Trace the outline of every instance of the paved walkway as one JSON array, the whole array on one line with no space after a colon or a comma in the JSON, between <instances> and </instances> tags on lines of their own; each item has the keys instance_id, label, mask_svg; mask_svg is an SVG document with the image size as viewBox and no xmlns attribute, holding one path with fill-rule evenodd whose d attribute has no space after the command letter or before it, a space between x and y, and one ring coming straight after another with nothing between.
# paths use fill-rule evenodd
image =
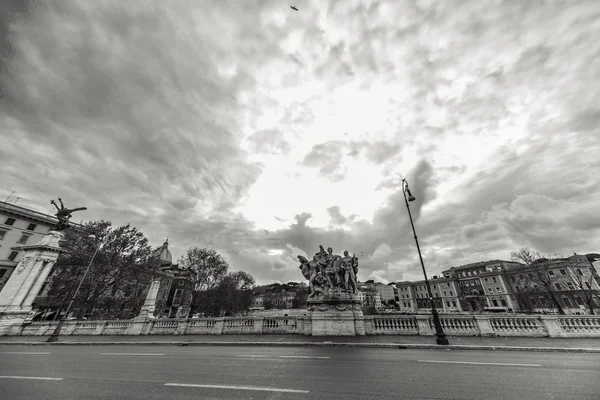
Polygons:
<instances>
[{"instance_id":1,"label":"paved walkway","mask_svg":"<svg viewBox=\"0 0 600 400\"><path fill-rule=\"evenodd\" d=\"M491 338L475 337L458 337L448 336L450 346L439 346L435 344L435 337L427 336L387 336L321 337L289 334L285 335L267 334L269 335L154 335L132 336L61 336L58 342L48 345L73 344L104 345L114 344L145 345L211 345L306 346L371 347L412 348L432 348L469 349L477 350L488 349L500 350L543 351L592 352L600 354L600 338L548 338L502 337ZM1 336L0 344L46 345L48 336Z\"/></svg>"}]
</instances>

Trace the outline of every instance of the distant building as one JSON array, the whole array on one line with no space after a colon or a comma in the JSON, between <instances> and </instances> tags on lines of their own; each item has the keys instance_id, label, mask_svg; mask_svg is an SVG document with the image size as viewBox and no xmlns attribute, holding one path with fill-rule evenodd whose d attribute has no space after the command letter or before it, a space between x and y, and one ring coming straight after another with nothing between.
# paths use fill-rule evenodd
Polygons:
<instances>
[{"instance_id":1,"label":"distant building","mask_svg":"<svg viewBox=\"0 0 600 400\"><path fill-rule=\"evenodd\" d=\"M35 244L41 240L51 229L55 228L58 221L54 216L44 214L28 208L0 201L0 291L8 280L24 253L18 246Z\"/></svg>"},{"instance_id":2,"label":"distant building","mask_svg":"<svg viewBox=\"0 0 600 400\"><path fill-rule=\"evenodd\" d=\"M460 308L463 311L475 312L494 311L514 311L517 307L514 296L511 296L510 285L506 282L506 278L502 272L508 268L517 267L521 264L510 261L500 260L491 260L489 261L473 263L451 268L442 272L443 276L447 278L452 279L458 283Z\"/></svg>"},{"instance_id":3,"label":"distant building","mask_svg":"<svg viewBox=\"0 0 600 400\"><path fill-rule=\"evenodd\" d=\"M594 276L594 269L585 256L575 255L567 258L551 260L543 259L530 266L521 265L513 267L506 271L507 278L521 310L532 312L558 312L557 302L566 314L588 314L590 309L586 299L591 298L593 307L600 307L600 287ZM550 290L548 290L538 277L540 273L550 284Z\"/></svg>"}]
</instances>

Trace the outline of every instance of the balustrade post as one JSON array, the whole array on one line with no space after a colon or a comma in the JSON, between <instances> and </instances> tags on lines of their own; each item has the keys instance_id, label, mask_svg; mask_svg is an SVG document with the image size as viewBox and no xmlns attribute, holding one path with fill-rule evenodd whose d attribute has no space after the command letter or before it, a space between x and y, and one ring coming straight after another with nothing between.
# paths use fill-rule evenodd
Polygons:
<instances>
[{"instance_id":1,"label":"balustrade post","mask_svg":"<svg viewBox=\"0 0 600 400\"><path fill-rule=\"evenodd\" d=\"M418 334L420 335L429 336L433 336L434 332L432 328L430 323L431 319L431 315L416 315L417 324L418 328Z\"/></svg>"},{"instance_id":2,"label":"balustrade post","mask_svg":"<svg viewBox=\"0 0 600 400\"><path fill-rule=\"evenodd\" d=\"M223 334L225 318L221 317L217 318L215 318L214 333L215 334Z\"/></svg>"},{"instance_id":3,"label":"balustrade post","mask_svg":"<svg viewBox=\"0 0 600 400\"><path fill-rule=\"evenodd\" d=\"M187 319L179 319L178 322L178 324L176 328L175 335L185 335L189 322L189 320Z\"/></svg>"},{"instance_id":4,"label":"balustrade post","mask_svg":"<svg viewBox=\"0 0 600 400\"><path fill-rule=\"evenodd\" d=\"M151 332L154 326L155 320L153 319L150 319L143 321L144 326L143 327L141 335L149 335Z\"/></svg>"},{"instance_id":5,"label":"balustrade post","mask_svg":"<svg viewBox=\"0 0 600 400\"><path fill-rule=\"evenodd\" d=\"M143 329L144 329L145 321L139 321L133 320L130 324L128 328L125 330L124 335L142 335Z\"/></svg>"},{"instance_id":6,"label":"balustrade post","mask_svg":"<svg viewBox=\"0 0 600 400\"><path fill-rule=\"evenodd\" d=\"M375 333L374 321L374 317L372 316L364 316L364 324L365 334L368 335L374 335Z\"/></svg>"},{"instance_id":7,"label":"balustrade post","mask_svg":"<svg viewBox=\"0 0 600 400\"><path fill-rule=\"evenodd\" d=\"M108 323L107 321L100 321L98 322L97 322L93 332L92 335L96 336L97 335L102 335Z\"/></svg>"},{"instance_id":8,"label":"balustrade post","mask_svg":"<svg viewBox=\"0 0 600 400\"><path fill-rule=\"evenodd\" d=\"M499 334L495 333L490 323L490 317L486 315L474 315L475 322L477 327L478 327L479 335L483 337L497 337Z\"/></svg>"},{"instance_id":9,"label":"balustrade post","mask_svg":"<svg viewBox=\"0 0 600 400\"><path fill-rule=\"evenodd\" d=\"M253 333L256 334L263 334L263 327L264 317L262 316L255 316L254 318L253 316L254 321L253 326Z\"/></svg>"},{"instance_id":10,"label":"balustrade post","mask_svg":"<svg viewBox=\"0 0 600 400\"><path fill-rule=\"evenodd\" d=\"M543 326L548 334L549 337L567 337L566 333L563 330L558 317L553 315L541 315L539 317Z\"/></svg>"}]
</instances>

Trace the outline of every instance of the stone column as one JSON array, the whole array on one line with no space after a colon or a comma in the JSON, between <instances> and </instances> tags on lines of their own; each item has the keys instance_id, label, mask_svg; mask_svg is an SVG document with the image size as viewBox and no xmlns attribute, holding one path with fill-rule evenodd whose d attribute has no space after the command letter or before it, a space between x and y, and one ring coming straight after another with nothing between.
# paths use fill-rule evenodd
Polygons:
<instances>
[{"instance_id":1,"label":"stone column","mask_svg":"<svg viewBox=\"0 0 600 400\"><path fill-rule=\"evenodd\" d=\"M51 231L38 243L33 245L19 246L20 250L26 250L24 255L0 293L0 335L4 335L12 330L12 326L22 324L32 309L32 304L53 265L62 251L58 245L63 236L62 232Z\"/></svg>"},{"instance_id":2,"label":"stone column","mask_svg":"<svg viewBox=\"0 0 600 400\"><path fill-rule=\"evenodd\" d=\"M153 315L155 309L157 297L161 282L159 278L155 278L152 283L149 289L145 302L140 311L140 314L134 319L139 320L144 320L148 318Z\"/></svg>"},{"instance_id":3,"label":"stone column","mask_svg":"<svg viewBox=\"0 0 600 400\"><path fill-rule=\"evenodd\" d=\"M47 278L54 265L56 260L48 259L49 258L44 258L39 261L42 263L39 274L35 280L32 288L29 293L25 299L24 304L30 307L35 299L38 295L42 286Z\"/></svg>"}]
</instances>

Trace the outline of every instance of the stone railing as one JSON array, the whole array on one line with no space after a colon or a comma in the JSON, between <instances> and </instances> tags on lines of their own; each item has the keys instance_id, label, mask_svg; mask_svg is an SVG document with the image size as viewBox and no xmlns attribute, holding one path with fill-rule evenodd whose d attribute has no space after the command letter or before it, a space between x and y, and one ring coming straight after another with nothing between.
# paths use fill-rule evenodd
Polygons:
<instances>
[{"instance_id":1,"label":"stone railing","mask_svg":"<svg viewBox=\"0 0 600 400\"><path fill-rule=\"evenodd\" d=\"M270 317L263 316L187 319L116 320L112 321L66 321L61 330L61 335L196 335L235 334L312 334L311 315L306 316ZM600 337L600 316L559 316L551 315L533 316L511 315L462 315L440 314L440 321L445 333L452 336L509 336L532 337ZM431 315L383 315L365 316L355 322L364 325L365 335L435 335L435 329ZM51 335L58 322L50 321L14 324L7 335Z\"/></svg>"}]
</instances>

